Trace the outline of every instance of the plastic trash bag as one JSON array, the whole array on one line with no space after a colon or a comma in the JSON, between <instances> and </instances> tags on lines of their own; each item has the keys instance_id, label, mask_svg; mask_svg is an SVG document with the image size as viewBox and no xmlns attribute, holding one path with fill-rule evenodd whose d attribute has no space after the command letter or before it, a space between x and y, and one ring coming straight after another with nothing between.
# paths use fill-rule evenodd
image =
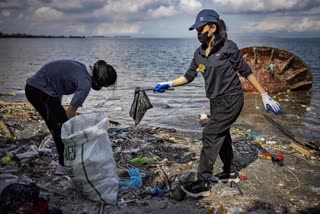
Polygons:
<instances>
[{"instance_id":1,"label":"plastic trash bag","mask_svg":"<svg viewBox=\"0 0 320 214\"><path fill-rule=\"evenodd\" d=\"M62 125L61 137L65 145L64 155L65 173L71 177L74 182L89 199L100 203L115 204L117 199L117 195L119 186L118 170L114 158L110 140L107 131L109 123L109 120L105 112L97 112L99 113L82 114L69 120Z\"/></svg>"},{"instance_id":2,"label":"plastic trash bag","mask_svg":"<svg viewBox=\"0 0 320 214\"><path fill-rule=\"evenodd\" d=\"M129 114L133 119L135 123L137 126L142 119L147 110L153 107L144 89L139 87L136 87L135 89L134 98Z\"/></svg>"}]
</instances>

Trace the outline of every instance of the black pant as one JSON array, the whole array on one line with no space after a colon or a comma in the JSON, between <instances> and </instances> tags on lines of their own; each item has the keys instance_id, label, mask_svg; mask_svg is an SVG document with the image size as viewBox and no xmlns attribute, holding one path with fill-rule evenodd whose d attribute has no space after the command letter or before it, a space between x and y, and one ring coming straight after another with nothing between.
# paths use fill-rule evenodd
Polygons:
<instances>
[{"instance_id":1,"label":"black pant","mask_svg":"<svg viewBox=\"0 0 320 214\"><path fill-rule=\"evenodd\" d=\"M65 109L63 107L59 98L57 97L52 97L48 95L40 90L33 87L27 84L26 83L25 89L25 93L28 100L35 108L39 113L45 121L46 124L53 138L56 145L59 156L59 164L63 166L64 164L64 158L63 154L64 150L64 145L61 138L61 130L62 124L68 120Z\"/></svg>"},{"instance_id":2,"label":"black pant","mask_svg":"<svg viewBox=\"0 0 320 214\"><path fill-rule=\"evenodd\" d=\"M203 135L202 140L203 145L200 156L200 160L198 168L198 172L197 176L199 180L205 180L209 179L212 175L213 170L213 166L215 162L218 155L218 153L224 165L222 170L225 172L231 172L235 170L234 166L232 163L233 159L232 138L231 140L230 129L231 125L233 124L240 114L243 106L244 99L243 94L238 95L232 95L224 97L220 99L210 100L210 105L211 117L203 131Z\"/></svg>"}]
</instances>

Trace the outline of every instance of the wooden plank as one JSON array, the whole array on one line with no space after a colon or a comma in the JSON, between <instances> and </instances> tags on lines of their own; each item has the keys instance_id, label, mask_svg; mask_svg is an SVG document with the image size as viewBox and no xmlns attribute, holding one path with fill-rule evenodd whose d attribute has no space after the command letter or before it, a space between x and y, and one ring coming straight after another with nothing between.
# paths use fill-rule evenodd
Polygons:
<instances>
[{"instance_id":1,"label":"wooden plank","mask_svg":"<svg viewBox=\"0 0 320 214\"><path fill-rule=\"evenodd\" d=\"M310 158L315 155L309 150L300 145L293 142L289 145L289 146L297 151L303 155L308 158Z\"/></svg>"},{"instance_id":2,"label":"wooden plank","mask_svg":"<svg viewBox=\"0 0 320 214\"><path fill-rule=\"evenodd\" d=\"M10 138L12 138L11 134L9 130L5 124L1 119L0 122L0 128L4 131L5 137L12 139Z\"/></svg>"}]
</instances>

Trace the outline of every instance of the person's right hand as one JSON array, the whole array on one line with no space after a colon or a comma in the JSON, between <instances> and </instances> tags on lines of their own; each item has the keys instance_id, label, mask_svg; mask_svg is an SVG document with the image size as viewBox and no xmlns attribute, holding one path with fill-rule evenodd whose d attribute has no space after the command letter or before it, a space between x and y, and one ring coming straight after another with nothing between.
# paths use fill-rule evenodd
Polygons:
<instances>
[{"instance_id":1,"label":"person's right hand","mask_svg":"<svg viewBox=\"0 0 320 214\"><path fill-rule=\"evenodd\" d=\"M154 92L161 92L161 93L168 89L172 87L172 81L167 81L169 82L163 82L157 83L155 87L153 89Z\"/></svg>"},{"instance_id":2,"label":"person's right hand","mask_svg":"<svg viewBox=\"0 0 320 214\"><path fill-rule=\"evenodd\" d=\"M75 116L76 116L78 107L70 104L68 107L67 112L66 110L66 115L68 119L70 119Z\"/></svg>"},{"instance_id":3,"label":"person's right hand","mask_svg":"<svg viewBox=\"0 0 320 214\"><path fill-rule=\"evenodd\" d=\"M271 109L275 115L279 115L281 112L281 107L279 103L271 98L266 92L261 94L263 103L266 111L269 112Z\"/></svg>"}]
</instances>

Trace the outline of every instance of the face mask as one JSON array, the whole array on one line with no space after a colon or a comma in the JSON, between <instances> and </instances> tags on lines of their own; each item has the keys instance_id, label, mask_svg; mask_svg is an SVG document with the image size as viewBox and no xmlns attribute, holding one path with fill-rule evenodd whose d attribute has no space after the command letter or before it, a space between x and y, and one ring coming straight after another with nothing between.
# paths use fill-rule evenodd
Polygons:
<instances>
[{"instance_id":1,"label":"face mask","mask_svg":"<svg viewBox=\"0 0 320 214\"><path fill-rule=\"evenodd\" d=\"M208 43L209 39L208 34L209 33L207 30L207 32L200 34L198 34L198 39L201 43L205 44L203 43Z\"/></svg>"}]
</instances>

